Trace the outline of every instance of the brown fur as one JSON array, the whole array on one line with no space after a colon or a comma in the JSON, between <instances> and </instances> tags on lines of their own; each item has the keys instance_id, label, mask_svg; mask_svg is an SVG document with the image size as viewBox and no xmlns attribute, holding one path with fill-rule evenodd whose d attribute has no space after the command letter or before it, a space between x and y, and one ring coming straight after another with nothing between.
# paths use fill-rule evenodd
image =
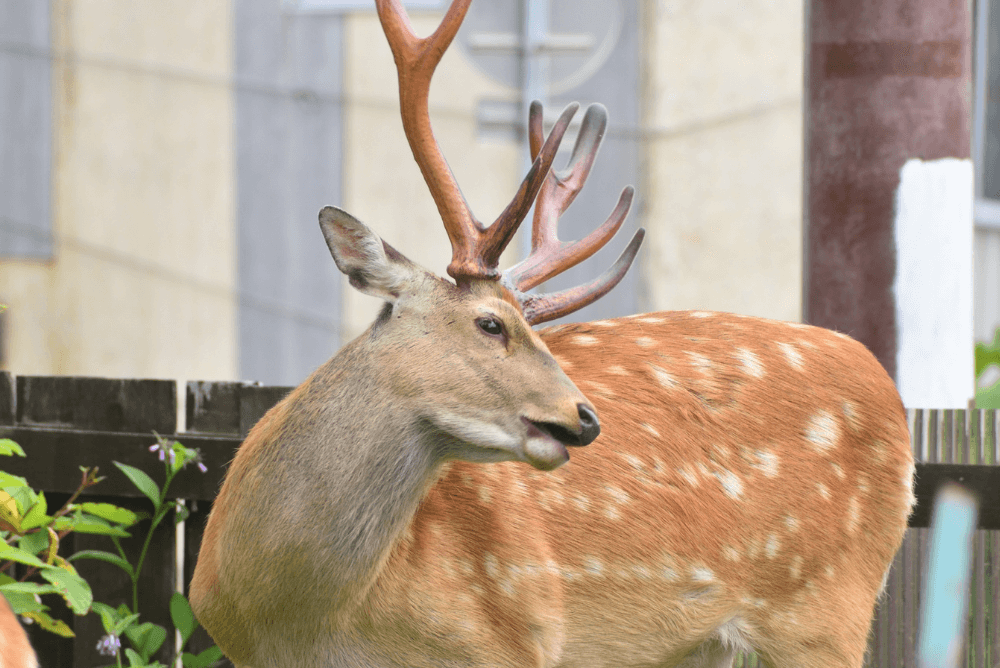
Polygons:
<instances>
[{"instance_id":1,"label":"brown fur","mask_svg":"<svg viewBox=\"0 0 1000 668\"><path fill-rule=\"evenodd\" d=\"M38 668L38 662L24 629L11 609L6 599L0 594L0 668Z\"/></svg>"},{"instance_id":2,"label":"brown fur","mask_svg":"<svg viewBox=\"0 0 1000 668\"><path fill-rule=\"evenodd\" d=\"M298 665L515 666L644 666L729 665L734 650L754 648L773 666L860 667L874 605L912 505L912 461L903 407L890 379L862 344L828 330L724 314L666 313L546 329L540 338L574 383L591 399L603 422L602 436L556 472L539 472L520 463L427 462L400 517L395 515L364 566L325 558L329 515L310 514L301 522L272 457L294 461L302 427L323 428L320 402L335 368L326 366L261 421L235 459L210 520L192 587L192 601L201 622L236 663L257 668ZM219 580L220 564L261 570ZM367 490L373 505L399 483ZM246 549L267 557L247 563ZM371 447L363 432L352 447ZM232 589L245 579L255 591ZM322 568L350 572L348 580ZM234 521L263 514L262 522ZM278 637L298 640L279 648Z\"/></svg>"}]
</instances>

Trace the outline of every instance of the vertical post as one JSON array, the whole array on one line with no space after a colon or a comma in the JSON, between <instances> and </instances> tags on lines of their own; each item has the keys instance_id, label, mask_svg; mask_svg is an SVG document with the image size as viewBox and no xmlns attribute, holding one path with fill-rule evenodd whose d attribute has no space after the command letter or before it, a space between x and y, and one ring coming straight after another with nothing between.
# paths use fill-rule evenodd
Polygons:
<instances>
[{"instance_id":1,"label":"vertical post","mask_svg":"<svg viewBox=\"0 0 1000 668\"><path fill-rule=\"evenodd\" d=\"M972 394L972 167L970 157L970 20L967 0L883 0L867 3L844 3L837 0L811 0L807 14L809 34L807 76L804 320L848 333L869 347L898 384L907 407L965 407Z\"/></svg>"}]
</instances>

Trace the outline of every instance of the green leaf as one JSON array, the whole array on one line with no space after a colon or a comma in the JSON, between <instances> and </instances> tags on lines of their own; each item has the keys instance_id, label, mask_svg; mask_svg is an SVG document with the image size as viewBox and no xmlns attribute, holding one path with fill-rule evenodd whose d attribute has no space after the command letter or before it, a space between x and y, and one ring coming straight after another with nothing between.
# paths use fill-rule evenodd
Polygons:
<instances>
[{"instance_id":1,"label":"green leaf","mask_svg":"<svg viewBox=\"0 0 1000 668\"><path fill-rule=\"evenodd\" d=\"M60 593L59 589L53 585L45 585L35 582L15 582L1 585L0 586L0 592L4 593L11 592L34 594L39 594Z\"/></svg>"},{"instance_id":2,"label":"green leaf","mask_svg":"<svg viewBox=\"0 0 1000 668\"><path fill-rule=\"evenodd\" d=\"M1000 380L996 383L988 388L977 389L976 394L976 408L985 409L995 409L1000 408Z\"/></svg>"},{"instance_id":3,"label":"green leaf","mask_svg":"<svg viewBox=\"0 0 1000 668\"><path fill-rule=\"evenodd\" d=\"M23 614L37 623L40 627L47 631L54 633L63 637L75 637L74 632L64 622L52 618L44 612L36 611Z\"/></svg>"},{"instance_id":4,"label":"green leaf","mask_svg":"<svg viewBox=\"0 0 1000 668\"><path fill-rule=\"evenodd\" d=\"M21 525L22 530L25 531L46 525L52 522L53 518L47 515L47 503L43 492L39 492L36 501L30 508L23 518Z\"/></svg>"},{"instance_id":5,"label":"green leaf","mask_svg":"<svg viewBox=\"0 0 1000 668\"><path fill-rule=\"evenodd\" d=\"M41 571L41 576L50 582L58 588L75 614L82 615L89 610L93 601L93 595L90 587L84 579L74 572L61 568L50 567Z\"/></svg>"},{"instance_id":6,"label":"green leaf","mask_svg":"<svg viewBox=\"0 0 1000 668\"><path fill-rule=\"evenodd\" d=\"M116 565L127 573L131 579L133 575L133 569L130 563L116 554L98 550L84 550L75 553L67 559L71 562L77 559L94 559L104 561Z\"/></svg>"},{"instance_id":7,"label":"green leaf","mask_svg":"<svg viewBox=\"0 0 1000 668\"><path fill-rule=\"evenodd\" d=\"M36 599L34 594L24 592L10 591L1 591L2 594L7 600L15 614L23 614L27 612L42 611L49 609ZM0 584L10 584L16 582L9 576L3 573L0 579Z\"/></svg>"},{"instance_id":8,"label":"green leaf","mask_svg":"<svg viewBox=\"0 0 1000 668\"><path fill-rule=\"evenodd\" d=\"M119 636L125 633L139 618L141 614L137 613L135 614L126 616L122 618L115 624L114 632Z\"/></svg>"},{"instance_id":9,"label":"green leaf","mask_svg":"<svg viewBox=\"0 0 1000 668\"><path fill-rule=\"evenodd\" d=\"M38 559L35 555L18 548L8 545L4 543L0 543L0 561L7 561L9 560L40 568L47 566L44 562Z\"/></svg>"},{"instance_id":10,"label":"green leaf","mask_svg":"<svg viewBox=\"0 0 1000 668\"><path fill-rule=\"evenodd\" d=\"M46 531L38 531L33 533L27 534L21 537L18 542L20 548L28 553L36 555L47 548L50 542L49 536Z\"/></svg>"},{"instance_id":11,"label":"green leaf","mask_svg":"<svg viewBox=\"0 0 1000 668\"><path fill-rule=\"evenodd\" d=\"M171 619L176 629L180 632L183 646L187 641L198 625L190 605L184 595L178 592L174 592L171 597L169 607Z\"/></svg>"},{"instance_id":12,"label":"green leaf","mask_svg":"<svg viewBox=\"0 0 1000 668\"><path fill-rule=\"evenodd\" d=\"M91 610L100 616L105 633L109 634L114 633L115 624L118 618L116 611L110 606L100 602L96 601L92 603Z\"/></svg>"},{"instance_id":13,"label":"green leaf","mask_svg":"<svg viewBox=\"0 0 1000 668\"><path fill-rule=\"evenodd\" d=\"M114 461L115 466L119 468L131 481L137 488L151 500L155 507L159 507L160 503L160 490L156 483L144 472L137 468Z\"/></svg>"},{"instance_id":14,"label":"green leaf","mask_svg":"<svg viewBox=\"0 0 1000 668\"><path fill-rule=\"evenodd\" d=\"M187 652L182 654L182 663L185 668L206 668L222 658L223 654L221 650L218 646L214 645L195 655Z\"/></svg>"},{"instance_id":15,"label":"green leaf","mask_svg":"<svg viewBox=\"0 0 1000 668\"><path fill-rule=\"evenodd\" d=\"M180 523L186 520L190 515L190 510L187 505L178 503L176 509L174 520L175 525Z\"/></svg>"},{"instance_id":16,"label":"green leaf","mask_svg":"<svg viewBox=\"0 0 1000 668\"><path fill-rule=\"evenodd\" d=\"M146 663L139 654L138 654L133 650L127 647L124 651L129 661L130 668L140 668L146 665Z\"/></svg>"},{"instance_id":17,"label":"green leaf","mask_svg":"<svg viewBox=\"0 0 1000 668\"><path fill-rule=\"evenodd\" d=\"M78 511L74 515L72 526L73 530L79 533L105 535L121 537L128 537L131 535L120 527L96 516L90 515Z\"/></svg>"},{"instance_id":18,"label":"green leaf","mask_svg":"<svg viewBox=\"0 0 1000 668\"><path fill-rule=\"evenodd\" d=\"M8 438L2 438L0 441L0 455L10 455L15 454L21 457L26 457L25 453L19 444Z\"/></svg>"},{"instance_id":19,"label":"green leaf","mask_svg":"<svg viewBox=\"0 0 1000 668\"><path fill-rule=\"evenodd\" d=\"M144 660L148 660L162 645L166 639L167 633L164 627L146 621L145 623L129 627L125 632L126 635L131 642L133 646L140 654Z\"/></svg>"},{"instance_id":20,"label":"green leaf","mask_svg":"<svg viewBox=\"0 0 1000 668\"><path fill-rule=\"evenodd\" d=\"M110 522L120 524L126 526L131 526L138 522L140 518L137 514L127 509L119 507L109 503L98 503L86 502L78 505L78 507L88 514L101 518Z\"/></svg>"},{"instance_id":21,"label":"green leaf","mask_svg":"<svg viewBox=\"0 0 1000 668\"><path fill-rule=\"evenodd\" d=\"M26 479L22 477L13 475L3 471L0 471L0 488L15 487L24 487L28 486Z\"/></svg>"}]
</instances>

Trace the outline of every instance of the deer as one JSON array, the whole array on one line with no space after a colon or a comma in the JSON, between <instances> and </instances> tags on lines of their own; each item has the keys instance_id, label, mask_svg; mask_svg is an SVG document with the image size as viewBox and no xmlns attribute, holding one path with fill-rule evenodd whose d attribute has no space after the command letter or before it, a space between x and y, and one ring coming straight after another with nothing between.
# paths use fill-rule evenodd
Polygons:
<instances>
[{"instance_id":1,"label":"deer","mask_svg":"<svg viewBox=\"0 0 1000 668\"><path fill-rule=\"evenodd\" d=\"M5 597L0 594L0 668L39 668L38 660L25 631Z\"/></svg>"},{"instance_id":2,"label":"deer","mask_svg":"<svg viewBox=\"0 0 1000 668\"><path fill-rule=\"evenodd\" d=\"M487 227L472 215L433 135L427 103L431 77L472 1L454 0L430 37L416 37L399 0L376 0L378 14L397 65L403 129L453 246L448 280L418 266L345 211L326 206L318 221L334 261L353 287L385 302L373 324L264 415L237 450L208 518L189 594L196 617L238 668L361 666L568 667L732 667L736 653L754 651L771 667L861 667L872 615L911 512L913 468L905 410L892 380L865 346L844 334L803 324L713 312L664 312L533 329L596 300L613 288L632 264L644 235L641 228L612 267L584 286L543 295L529 291L603 247L625 220L634 192L626 187L607 221L579 242L559 241L556 223L584 184L605 129L607 112L597 104L587 109L567 168L553 171L551 164L577 106L571 104L544 138L541 105L532 105L528 125L532 165L508 207ZM498 259L534 201L530 256L501 272Z\"/></svg>"}]
</instances>

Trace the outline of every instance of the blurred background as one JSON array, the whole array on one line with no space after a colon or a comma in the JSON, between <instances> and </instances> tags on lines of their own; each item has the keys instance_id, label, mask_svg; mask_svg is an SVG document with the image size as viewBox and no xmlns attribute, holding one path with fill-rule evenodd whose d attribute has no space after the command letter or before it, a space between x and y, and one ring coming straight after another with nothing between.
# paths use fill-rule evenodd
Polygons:
<instances>
[{"instance_id":1,"label":"blurred background","mask_svg":"<svg viewBox=\"0 0 1000 668\"><path fill-rule=\"evenodd\" d=\"M0 317L0 363L17 374L258 380L268 384L295 384L368 326L379 305L342 281L317 228L316 213L326 204L352 212L410 258L442 276L452 250L401 130L395 69L372 3L359 0L0 0L0 301L9 307ZM624 228L605 251L544 287L552 290L588 280L612 263L638 225L647 228L646 240L636 265L618 289L570 319L590 319L663 309L721 310L793 321L803 320L808 258L804 214L809 3L802 0L479 0L437 71L429 100L435 134L477 218L491 222L511 199L529 163L523 137L524 99L540 98L553 119L568 101L600 102L609 109L610 125L588 185L561 222L561 238L579 238L605 220L624 185L635 184L638 196ZM972 76L966 71L976 178L972 250L966 267L972 288L967 397L972 395L971 340L990 341L1000 322L1000 0L981 1L970 7ZM439 23L445 2L406 2L417 34L426 35ZM506 255L509 263L523 250L523 238ZM555 163L564 165L573 136Z\"/></svg>"}]
</instances>

